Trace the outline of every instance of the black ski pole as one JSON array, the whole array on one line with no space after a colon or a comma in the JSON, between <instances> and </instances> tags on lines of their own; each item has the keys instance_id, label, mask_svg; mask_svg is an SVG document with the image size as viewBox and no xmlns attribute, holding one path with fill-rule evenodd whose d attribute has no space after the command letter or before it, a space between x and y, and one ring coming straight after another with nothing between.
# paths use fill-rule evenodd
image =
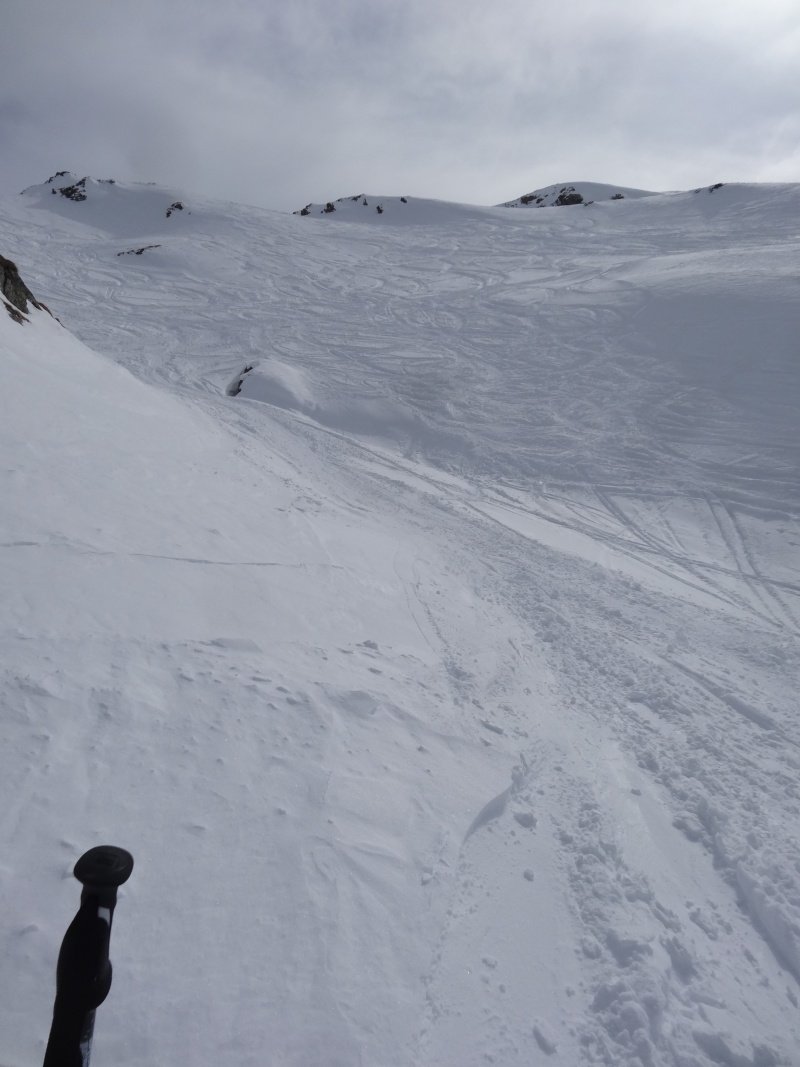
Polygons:
<instances>
[{"instance_id":1,"label":"black ski pole","mask_svg":"<svg viewBox=\"0 0 800 1067\"><path fill-rule=\"evenodd\" d=\"M133 857L123 849L112 846L99 846L89 850L76 863L73 874L83 885L80 908L65 934L58 957L53 1017L43 1067L89 1067L96 1009L105 999L111 987L112 971L109 955L110 934L118 887L128 879L133 869Z\"/></svg>"}]
</instances>

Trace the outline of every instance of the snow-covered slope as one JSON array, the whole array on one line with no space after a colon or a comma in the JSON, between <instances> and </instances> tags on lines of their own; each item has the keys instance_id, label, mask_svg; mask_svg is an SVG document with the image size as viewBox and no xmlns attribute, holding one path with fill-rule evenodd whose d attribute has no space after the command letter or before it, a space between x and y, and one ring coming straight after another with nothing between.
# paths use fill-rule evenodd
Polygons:
<instances>
[{"instance_id":1,"label":"snow-covered slope","mask_svg":"<svg viewBox=\"0 0 800 1067\"><path fill-rule=\"evenodd\" d=\"M62 171L52 176L44 183L28 187L21 194L27 203L40 207L63 218L96 228L115 237L145 237L151 233L163 231L171 236L184 230L189 224L191 206L181 194L151 184L135 183L118 183L111 179L79 178L70 172Z\"/></svg>"},{"instance_id":2,"label":"snow-covered slope","mask_svg":"<svg viewBox=\"0 0 800 1067\"><path fill-rule=\"evenodd\" d=\"M0 315L3 477L2 870L0 992L10 1021L0 1038L0 1063L23 1067L42 1061L58 943L78 899L70 868L82 850L107 840L131 849L138 865L121 898L113 935L114 989L99 1014L93 1063L396 1065L561 1064L761 1067L796 1063L800 1022L800 843L798 836L800 617L800 483L797 463L799 186L736 186L626 199L591 211L521 212L428 203L426 225L404 226L352 200L337 224L205 201L175 190L89 183L86 202L35 189L0 202L0 247L63 324L34 309L27 324Z\"/></svg>"},{"instance_id":3,"label":"snow-covered slope","mask_svg":"<svg viewBox=\"0 0 800 1067\"><path fill-rule=\"evenodd\" d=\"M381 196L370 194L359 194L321 203L310 203L293 213L301 217L322 218L327 221L370 223L383 225L427 225L453 222L460 223L470 222L475 223L492 217L492 208L424 198L401 196Z\"/></svg>"},{"instance_id":4,"label":"snow-covered slope","mask_svg":"<svg viewBox=\"0 0 800 1067\"><path fill-rule=\"evenodd\" d=\"M293 213L300 216L316 218L320 216L327 220L369 222L386 224L426 224L446 222L478 222L486 218L489 209L478 206L408 196L380 196L372 194L360 194L318 203L310 203ZM498 206L501 207L527 207L566 206L580 204L587 206L597 202L665 195L632 188L595 183L580 182L552 185L532 192Z\"/></svg>"},{"instance_id":5,"label":"snow-covered slope","mask_svg":"<svg viewBox=\"0 0 800 1067\"><path fill-rule=\"evenodd\" d=\"M528 193L516 199L502 203L502 207L532 207L587 205L597 202L650 197L658 194L639 189L592 182L557 183Z\"/></svg>"}]
</instances>

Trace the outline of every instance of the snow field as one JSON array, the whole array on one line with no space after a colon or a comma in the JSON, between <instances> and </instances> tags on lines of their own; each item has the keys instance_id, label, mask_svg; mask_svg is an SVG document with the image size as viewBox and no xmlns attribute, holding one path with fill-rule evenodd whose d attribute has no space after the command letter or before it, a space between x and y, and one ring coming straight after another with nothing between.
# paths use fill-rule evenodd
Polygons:
<instances>
[{"instance_id":1,"label":"snow field","mask_svg":"<svg viewBox=\"0 0 800 1067\"><path fill-rule=\"evenodd\" d=\"M138 864L120 902L113 938L115 988L99 1015L95 1057L111 1062L433 1065L538 1063L756 1067L797 1062L800 901L798 681L797 234L798 187L732 187L533 212L429 204L411 227L384 214L297 218L195 200L175 191L105 186L78 204L38 190L1 205L2 233L28 284L99 357L38 312L25 327L0 318L4 419L4 733L3 995L12 1019L0 1059L18 1065L41 1060L57 945L78 899L70 870L80 852L107 839L131 849ZM175 231L164 210L177 199L186 205ZM120 258L131 242L161 247Z\"/></svg>"}]
</instances>

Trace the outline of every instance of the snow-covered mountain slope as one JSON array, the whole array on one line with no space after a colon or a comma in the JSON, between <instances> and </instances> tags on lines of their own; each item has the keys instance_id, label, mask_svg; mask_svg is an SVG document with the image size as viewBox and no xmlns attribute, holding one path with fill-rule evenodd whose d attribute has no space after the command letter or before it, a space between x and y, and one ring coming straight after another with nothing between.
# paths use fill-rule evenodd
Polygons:
<instances>
[{"instance_id":1,"label":"snow-covered mountain slope","mask_svg":"<svg viewBox=\"0 0 800 1067\"><path fill-rule=\"evenodd\" d=\"M493 208L424 198L403 196L380 196L369 194L359 194L321 203L310 203L293 213L301 217L322 218L326 221L372 223L379 225L426 225L448 223L476 223L493 218Z\"/></svg>"},{"instance_id":2,"label":"snow-covered mountain slope","mask_svg":"<svg viewBox=\"0 0 800 1067\"><path fill-rule=\"evenodd\" d=\"M527 207L534 208L554 206L590 205L597 202L639 198L663 195L635 188L588 182L555 184L527 193L516 199L502 203L502 207Z\"/></svg>"},{"instance_id":3,"label":"snow-covered mountain slope","mask_svg":"<svg viewBox=\"0 0 800 1067\"><path fill-rule=\"evenodd\" d=\"M133 183L118 183L111 179L79 178L70 172L62 171L54 175L45 182L25 189L21 194L27 203L46 208L48 212L117 237L137 236L142 237L164 230L169 236L185 231L193 208L175 192L151 184Z\"/></svg>"},{"instance_id":4,"label":"snow-covered mountain slope","mask_svg":"<svg viewBox=\"0 0 800 1067\"><path fill-rule=\"evenodd\" d=\"M642 197L567 213L431 205L425 226L407 226L355 203L343 225L205 201L176 190L97 185L82 202L39 191L0 201L0 248L69 330L34 308L25 324L0 315L3 475L3 830L0 991L11 1023L0 1036L0 1063L15 1067L41 1062L58 944L78 898L69 870L82 850L107 840L132 849L138 866L121 896L113 937L114 989L99 1013L93 1062L372 1065L574 1064L749 1067L796 1063L800 1022L800 843L798 836L800 617L800 486L797 462L800 186L744 186ZM190 208L165 218L175 199Z\"/></svg>"},{"instance_id":5,"label":"snow-covered mountain slope","mask_svg":"<svg viewBox=\"0 0 800 1067\"><path fill-rule=\"evenodd\" d=\"M362 193L325 202L309 203L293 213L302 217L320 217L332 221L354 221L387 224L423 224L465 221L481 222L491 210L479 206L407 196L382 196ZM626 187L582 182L571 184L556 184L532 192L497 206L504 207L537 207L581 205L588 206L598 202L667 195Z\"/></svg>"}]
</instances>

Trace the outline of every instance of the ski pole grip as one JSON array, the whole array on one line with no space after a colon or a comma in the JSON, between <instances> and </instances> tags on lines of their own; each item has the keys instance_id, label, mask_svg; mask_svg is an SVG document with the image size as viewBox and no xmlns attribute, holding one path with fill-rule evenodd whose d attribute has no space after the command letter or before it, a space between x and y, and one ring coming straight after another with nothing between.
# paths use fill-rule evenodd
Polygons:
<instances>
[{"instance_id":1,"label":"ski pole grip","mask_svg":"<svg viewBox=\"0 0 800 1067\"><path fill-rule=\"evenodd\" d=\"M98 896L99 906L113 908L116 901L116 892L119 886L125 883L131 875L134 863L132 855L122 848L106 845L102 845L91 849L82 855L75 865L74 876L84 887L81 899L85 900L87 896Z\"/></svg>"},{"instance_id":2,"label":"ski pole grip","mask_svg":"<svg viewBox=\"0 0 800 1067\"><path fill-rule=\"evenodd\" d=\"M113 846L98 846L85 853L75 865L74 875L83 885L80 907L64 937L59 955L56 974L56 994L51 1027L43 1067L89 1067L96 1009L105 999L111 987L112 971L109 955L110 934L118 887L128 879L133 869L133 858L126 850Z\"/></svg>"}]
</instances>

